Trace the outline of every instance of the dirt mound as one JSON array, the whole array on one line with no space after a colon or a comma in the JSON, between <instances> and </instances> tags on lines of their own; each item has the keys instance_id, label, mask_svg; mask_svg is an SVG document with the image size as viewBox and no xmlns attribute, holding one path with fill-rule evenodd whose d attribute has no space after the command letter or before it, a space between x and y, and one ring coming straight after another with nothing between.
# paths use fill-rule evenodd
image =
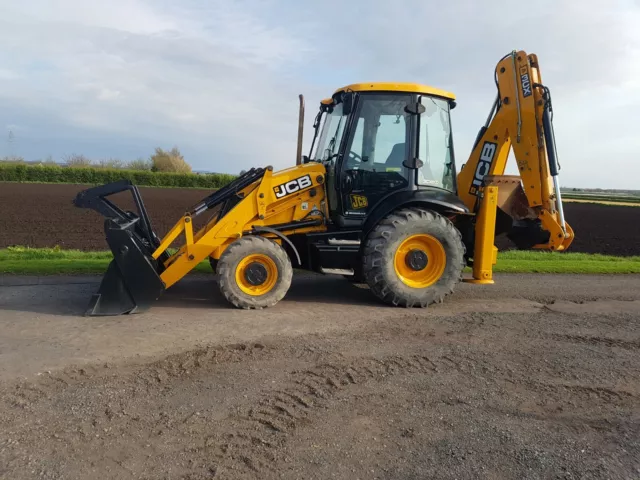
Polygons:
<instances>
[{"instance_id":1,"label":"dirt mound","mask_svg":"<svg viewBox=\"0 0 640 480\"><path fill-rule=\"evenodd\" d=\"M74 207L72 201L78 191L88 187L80 185L0 183L0 234L0 248L15 245L24 245L34 247L51 247L57 245L62 247L86 250L103 250L107 248L103 232L103 221L96 212ZM565 207L566 218L576 232L576 238L569 249L573 252L597 253L619 255L640 255L640 207L613 206L607 205L567 203ZM141 192L155 229L161 235L168 231L186 210L210 193L208 190L141 187ZM114 197L123 208L133 209L133 204L125 193ZM508 242L501 241L498 246L503 249L508 246Z\"/></svg>"}]
</instances>

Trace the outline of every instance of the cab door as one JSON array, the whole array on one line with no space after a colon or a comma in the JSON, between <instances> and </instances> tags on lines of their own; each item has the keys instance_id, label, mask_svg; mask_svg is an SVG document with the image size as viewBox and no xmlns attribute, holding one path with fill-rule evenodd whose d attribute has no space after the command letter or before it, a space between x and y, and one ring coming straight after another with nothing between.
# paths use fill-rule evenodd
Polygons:
<instances>
[{"instance_id":1,"label":"cab door","mask_svg":"<svg viewBox=\"0 0 640 480\"><path fill-rule=\"evenodd\" d=\"M340 185L339 189L343 217L348 220L363 220L371 209L381 200L393 191L408 188L411 174L416 173L403 166L403 161L409 157L410 147L411 115L405 112L405 107L412 101L412 95L368 93L359 95L354 117L350 123L350 134L345 143L345 148L341 156L340 169Z\"/></svg>"}]
</instances>

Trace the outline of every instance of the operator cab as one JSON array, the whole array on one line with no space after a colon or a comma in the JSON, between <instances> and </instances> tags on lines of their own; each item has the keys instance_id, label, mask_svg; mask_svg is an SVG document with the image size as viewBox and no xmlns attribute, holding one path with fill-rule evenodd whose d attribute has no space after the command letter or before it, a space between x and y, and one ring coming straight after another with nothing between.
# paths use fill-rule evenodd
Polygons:
<instances>
[{"instance_id":1,"label":"operator cab","mask_svg":"<svg viewBox=\"0 0 640 480\"><path fill-rule=\"evenodd\" d=\"M447 92L416 84L374 84L352 84L336 91L330 99L323 100L315 124L317 143L310 154L311 161L323 163L327 170L327 195L332 221L343 227L360 227L372 211L384 202L398 202L400 195L405 201L407 196L420 197L421 201L433 199L442 203L460 203L456 195L456 173L451 132L450 111L455 105L454 96Z\"/></svg>"}]
</instances>

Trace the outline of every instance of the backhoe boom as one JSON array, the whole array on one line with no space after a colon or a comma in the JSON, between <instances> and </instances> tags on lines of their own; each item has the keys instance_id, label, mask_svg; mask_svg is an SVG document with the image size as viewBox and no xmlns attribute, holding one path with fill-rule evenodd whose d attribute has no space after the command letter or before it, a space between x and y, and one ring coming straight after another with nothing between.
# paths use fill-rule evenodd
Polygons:
<instances>
[{"instance_id":1,"label":"backhoe boom","mask_svg":"<svg viewBox=\"0 0 640 480\"><path fill-rule=\"evenodd\" d=\"M574 237L573 231L564 218L558 178L558 165L553 134L551 98L548 89L542 85L537 55L528 55L523 51L514 51L499 62L495 71L498 94L486 124L481 129L469 159L458 175L459 196L471 211L478 212L483 190L489 181L500 182L500 177L504 174L511 147L516 160L522 184L507 195L500 195L504 200L499 207L513 219L516 227L529 226L527 235L520 238L526 241L535 238L531 246L535 248L561 251L567 249ZM525 206L517 204L517 196L526 198ZM532 233L537 227L537 236Z\"/></svg>"}]
</instances>

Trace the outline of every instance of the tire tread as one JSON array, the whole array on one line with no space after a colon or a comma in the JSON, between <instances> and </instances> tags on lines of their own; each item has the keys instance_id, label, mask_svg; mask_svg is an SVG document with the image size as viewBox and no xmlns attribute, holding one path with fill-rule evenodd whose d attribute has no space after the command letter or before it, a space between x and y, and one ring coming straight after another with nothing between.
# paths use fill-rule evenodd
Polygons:
<instances>
[{"instance_id":1,"label":"tire tread","mask_svg":"<svg viewBox=\"0 0 640 480\"><path fill-rule=\"evenodd\" d=\"M465 259L465 249L460 232L449 219L431 210L414 207L409 207L393 212L383 219L370 233L365 243L363 253L363 271L365 280L374 294L384 302L392 305L410 308L415 306L426 307L433 302L442 303L445 297L453 293L456 285L462 278L462 272L466 264ZM440 281L435 285L428 287L432 294L418 298L414 295L402 295L407 289L398 277L392 278L384 272L387 262L393 259L393 252L389 252L389 245L409 226L418 222L427 225L436 225L446 233L452 240L455 256L459 258L459 264L455 268L447 269L441 278L448 276L453 278L445 278L444 282ZM446 262L450 261L449 255Z\"/></svg>"}]
</instances>

